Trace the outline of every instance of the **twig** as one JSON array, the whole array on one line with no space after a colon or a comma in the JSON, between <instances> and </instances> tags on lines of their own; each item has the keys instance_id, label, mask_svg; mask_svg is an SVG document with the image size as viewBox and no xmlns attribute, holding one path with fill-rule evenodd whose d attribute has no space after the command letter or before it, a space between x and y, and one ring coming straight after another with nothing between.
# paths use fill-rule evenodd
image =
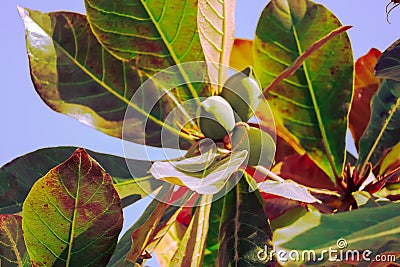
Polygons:
<instances>
[{"instance_id":1,"label":"twig","mask_svg":"<svg viewBox=\"0 0 400 267\"><path fill-rule=\"evenodd\" d=\"M314 43L302 54L286 69L280 74L264 89L263 93L264 97L269 91L275 87L284 79L289 77L295 73L296 71L310 55L330 40L336 36L346 31L351 28L353 27L351 26L342 26L332 31Z\"/></svg>"}]
</instances>

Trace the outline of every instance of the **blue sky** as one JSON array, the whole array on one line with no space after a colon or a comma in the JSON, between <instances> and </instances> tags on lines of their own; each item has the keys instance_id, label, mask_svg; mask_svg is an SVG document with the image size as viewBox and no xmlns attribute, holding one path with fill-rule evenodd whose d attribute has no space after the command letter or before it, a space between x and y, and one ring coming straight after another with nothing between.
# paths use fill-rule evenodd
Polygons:
<instances>
[{"instance_id":1,"label":"blue sky","mask_svg":"<svg viewBox=\"0 0 400 267\"><path fill-rule=\"evenodd\" d=\"M68 10L84 13L83 0L47 0L3 0L0 14L0 56L1 60L0 73L1 82L0 95L1 102L0 109L1 128L0 139L0 166L19 156L43 147L66 145L83 147L97 151L122 155L122 145L121 140L108 136L81 124L75 120L61 114L54 112L44 104L36 93L30 80L28 63L25 47L23 24L18 15L16 5L44 11ZM349 32L356 58L364 54L372 47L383 50L400 37L400 8L393 10L390 16L391 24L386 23L385 7L389 0L326 0L317 2L322 3L334 12L344 24L354 26ZM258 16L268 1L258 0L238 0L236 16L236 37L253 38Z\"/></svg>"},{"instance_id":2,"label":"blue sky","mask_svg":"<svg viewBox=\"0 0 400 267\"><path fill-rule=\"evenodd\" d=\"M18 15L16 5L44 11L67 10L84 13L83 0L71 0L67 1L55 0L50 1L38 0L7 0L2 3L0 21L2 26L0 32L2 39L0 43L0 57L2 61L0 74L2 86L0 90L0 98L2 102L0 106L0 116L2 123L2 128L0 142L0 165L26 153L43 147L65 145L81 146L98 151L122 155L121 141L94 130L66 116L52 111L44 104L36 93L30 80L28 63L25 47L23 24ZM372 46L383 50L400 36L400 8L394 10L390 16L392 24L386 23L385 8L387 1L379 0L325 0L320 2L332 10L344 24L355 26L348 31L352 41L355 57L363 56ZM258 17L267 1L255 0L237 0L237 6L236 37L253 38Z\"/></svg>"}]
</instances>

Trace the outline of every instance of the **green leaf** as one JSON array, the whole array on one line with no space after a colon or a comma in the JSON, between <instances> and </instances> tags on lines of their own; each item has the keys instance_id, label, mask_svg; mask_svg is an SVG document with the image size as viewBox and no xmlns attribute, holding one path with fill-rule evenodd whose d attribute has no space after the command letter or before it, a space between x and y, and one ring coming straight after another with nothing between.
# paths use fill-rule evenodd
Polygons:
<instances>
[{"instance_id":1,"label":"green leaf","mask_svg":"<svg viewBox=\"0 0 400 267\"><path fill-rule=\"evenodd\" d=\"M231 176L241 165L246 159L248 152L244 150L242 151L234 152L219 159L209 167L201 171L191 172L187 169L178 167L180 163L187 160L187 159L177 161L161 162L155 162L151 167L150 172L156 179L160 179L179 186L185 186L194 191L200 194L217 194L229 181ZM204 156L197 156L195 157L189 158L195 165L204 160ZM177 162L178 166L175 166Z\"/></svg>"},{"instance_id":2,"label":"green leaf","mask_svg":"<svg viewBox=\"0 0 400 267\"><path fill-rule=\"evenodd\" d=\"M379 59L378 62L375 67L375 75L377 78L392 79L390 80L400 81L400 76L398 70L400 69L399 58L398 54L400 49L400 39L396 41L385 50Z\"/></svg>"},{"instance_id":3,"label":"green leaf","mask_svg":"<svg viewBox=\"0 0 400 267\"><path fill-rule=\"evenodd\" d=\"M0 217L0 265L4 267L12 267L16 266L20 267L31 266L29 258L24 241L22 227L22 217L18 215L8 214L1 214Z\"/></svg>"},{"instance_id":4,"label":"green leaf","mask_svg":"<svg viewBox=\"0 0 400 267\"><path fill-rule=\"evenodd\" d=\"M31 188L36 181L57 165L63 162L71 156L77 148L73 147L54 147L52 148L46 148L35 151L15 159L9 163L0 168L0 213L16 213L21 211L22 205ZM146 196L162 184L162 182L158 181L148 174L148 171L151 166L151 162L127 159L121 157L94 152L88 150L88 152L100 165L104 167L111 176L120 198L128 198L135 200ZM136 168L128 169L127 163L131 166L136 166Z\"/></svg>"},{"instance_id":5,"label":"green leaf","mask_svg":"<svg viewBox=\"0 0 400 267\"><path fill-rule=\"evenodd\" d=\"M270 251L272 248L271 238L272 240L272 232L266 215L264 211L263 201L258 191L249 192L249 185L244 178L242 173L235 173L235 178L240 180L238 183L225 197L219 236L220 243L219 250L219 266L265 266L267 262L271 260L268 256L263 253L265 250Z\"/></svg>"},{"instance_id":6,"label":"green leaf","mask_svg":"<svg viewBox=\"0 0 400 267\"><path fill-rule=\"evenodd\" d=\"M171 260L170 265L173 266L182 266L199 267L203 266L203 258L206 245L206 241L209 224L209 218L211 206L211 202L213 197L212 195L202 195L199 204L189 225L179 245L177 250Z\"/></svg>"},{"instance_id":7,"label":"green leaf","mask_svg":"<svg viewBox=\"0 0 400 267\"><path fill-rule=\"evenodd\" d=\"M188 90L187 94L196 99L200 92L191 84L186 72L179 64L186 62L205 61L198 32L197 21L197 11L198 5L197 0L174 1L144 0L125 0L117 3L99 0L85 0L85 5L89 22L92 30L101 44L111 53L122 60L134 60L138 69L146 75L151 75L158 71L162 70L177 64L183 79L188 83Z\"/></svg>"},{"instance_id":8,"label":"green leaf","mask_svg":"<svg viewBox=\"0 0 400 267\"><path fill-rule=\"evenodd\" d=\"M360 169L362 174L369 161L375 166L379 163L388 150L395 146L400 140L399 132L400 110L400 83L393 80L386 79L381 82L380 87L373 97L371 103L371 117L365 131L360 140L360 149L357 164Z\"/></svg>"},{"instance_id":9,"label":"green leaf","mask_svg":"<svg viewBox=\"0 0 400 267\"><path fill-rule=\"evenodd\" d=\"M117 242L118 235L122 228L123 219L121 202L117 193L113 186L111 176L104 171L101 166L88 155L84 149L78 149L69 159L51 170L34 184L23 205L22 214L23 218L22 227L27 248L32 264L36 266L105 266L109 260Z\"/></svg>"},{"instance_id":10,"label":"green leaf","mask_svg":"<svg viewBox=\"0 0 400 267\"><path fill-rule=\"evenodd\" d=\"M229 65L230 56L233 45L235 24L234 18L235 12L235 0L200 0L198 4L198 14L197 18L199 30L200 41L203 48L205 58L208 63L208 73L211 83L215 86L214 91L218 93L218 87L223 85L228 75L228 70L225 66Z\"/></svg>"},{"instance_id":11,"label":"green leaf","mask_svg":"<svg viewBox=\"0 0 400 267\"><path fill-rule=\"evenodd\" d=\"M122 130L124 126L124 139L132 142L161 147L161 127L168 129L175 135L183 137L183 148L188 147L189 136L164 123L165 118L176 105L176 100L171 98L175 92L166 96L162 89L155 86L152 82L148 82L145 90L140 91L134 102L130 100L141 85L148 79L148 75L138 68L136 60L128 61L123 61L116 58L101 46L91 31L85 16L79 14L64 12L43 13L26 9L18 8L25 25L27 46L32 79L37 92L46 104L54 110L72 117L89 126L112 136L122 138ZM181 98L188 95L184 92L180 92ZM130 111L129 117L125 118L126 110ZM149 104L154 100L154 106ZM164 143L164 147L169 144Z\"/></svg>"},{"instance_id":12,"label":"green leaf","mask_svg":"<svg viewBox=\"0 0 400 267\"><path fill-rule=\"evenodd\" d=\"M347 115L352 95L353 73L353 59L350 42L346 33L342 33L332 39L310 55L298 70L289 78L285 79L267 94L267 98L279 126L279 121L287 130L288 139L297 140L315 163L333 179L340 176L344 167L345 151L345 139L347 127ZM315 42L341 25L338 19L328 10L324 7L307 0L287 0L273 0L265 8L258 23L253 47L254 63L254 69L263 87L267 86L282 72L286 69Z\"/></svg>"},{"instance_id":13,"label":"green leaf","mask_svg":"<svg viewBox=\"0 0 400 267\"><path fill-rule=\"evenodd\" d=\"M400 42L398 41L385 51L379 59L375 68L376 72L376 76L383 79L377 92L373 95L371 103L371 116L367 127L360 140L360 145L359 158L357 162L362 174L369 161L375 166L379 163L388 150L395 146L400 141L400 137L398 133L399 129L400 113L400 83L396 69L400 69L398 53L400 48Z\"/></svg>"},{"instance_id":14,"label":"green leaf","mask_svg":"<svg viewBox=\"0 0 400 267\"><path fill-rule=\"evenodd\" d=\"M211 207L209 219L209 227L207 235L205 255L203 261L203 267L213 267L217 265L219 242L218 238L219 232L219 226L221 221L222 209L223 211L224 198L220 198L213 201Z\"/></svg>"},{"instance_id":15,"label":"green leaf","mask_svg":"<svg viewBox=\"0 0 400 267\"><path fill-rule=\"evenodd\" d=\"M400 167L400 143L397 143L391 150L389 153L387 153L382 161L380 166L379 175L383 176Z\"/></svg>"},{"instance_id":16,"label":"green leaf","mask_svg":"<svg viewBox=\"0 0 400 267\"><path fill-rule=\"evenodd\" d=\"M347 246L342 250L345 256L346 251L355 250L361 251L368 250L374 252L378 251L382 252L389 251L384 249L388 245L396 245L398 248L400 244L400 229L398 225L400 210L400 205L391 203L384 206L369 208L365 208L349 212L327 215L316 212L309 212L292 224L288 226L275 231L273 240L277 251L281 250L286 252L296 250L301 256L304 251L314 251L318 260L306 262L308 257L295 262L296 265L316 265L320 266L329 264L327 251L332 250L340 250L339 241L346 240ZM288 259L279 259L281 264L289 265L294 263ZM340 257L339 252L332 255ZM310 258L313 259L312 253Z\"/></svg>"}]
</instances>

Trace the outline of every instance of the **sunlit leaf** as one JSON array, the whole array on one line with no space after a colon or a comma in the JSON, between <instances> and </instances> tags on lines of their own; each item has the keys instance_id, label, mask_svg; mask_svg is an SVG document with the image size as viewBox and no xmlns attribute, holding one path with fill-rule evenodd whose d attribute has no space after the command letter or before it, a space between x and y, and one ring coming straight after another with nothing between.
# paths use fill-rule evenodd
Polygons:
<instances>
[{"instance_id":1,"label":"sunlit leaf","mask_svg":"<svg viewBox=\"0 0 400 267\"><path fill-rule=\"evenodd\" d=\"M236 38L234 42L230 56L229 66L239 71L244 69L250 66L253 66L253 60L252 47L253 43L252 40L251 40Z\"/></svg>"},{"instance_id":2,"label":"sunlit leaf","mask_svg":"<svg viewBox=\"0 0 400 267\"><path fill-rule=\"evenodd\" d=\"M132 237L133 232L137 233L139 229L144 229L144 227L152 226L157 225L163 214L168 205L166 202L159 202L159 197L168 201L169 197L171 196L171 192L169 188L162 188L155 199L148 205L145 211L134 225L126 232L124 234L120 240L119 240L114 252L107 266L134 266L134 262L141 256L144 251L143 246L147 245L144 244L145 240L133 240L136 242L133 242ZM135 245L138 249L138 253L135 253L135 258L133 262L126 259L131 250ZM148 238L148 234L144 230L141 238Z\"/></svg>"},{"instance_id":3,"label":"sunlit leaf","mask_svg":"<svg viewBox=\"0 0 400 267\"><path fill-rule=\"evenodd\" d=\"M349 116L349 125L357 150L359 147L359 141L363 133L367 126L371 113L370 104L372 97L378 88L379 86L380 80L374 76L374 69L379 57L382 53L376 49L371 49L368 53L358 59L355 64L355 72L354 95Z\"/></svg>"},{"instance_id":4,"label":"sunlit leaf","mask_svg":"<svg viewBox=\"0 0 400 267\"><path fill-rule=\"evenodd\" d=\"M246 159L248 152L244 150L243 151L235 152L216 162L209 167L201 171L195 172L190 172L187 170L178 168L174 161L168 162L155 162L150 169L151 174L157 179L163 180L179 186L185 186L200 194L214 194L218 192L223 188L230 178L233 172L237 170ZM203 159L202 155L191 158L195 163L199 159ZM180 164L180 161L176 162Z\"/></svg>"},{"instance_id":5,"label":"sunlit leaf","mask_svg":"<svg viewBox=\"0 0 400 267\"><path fill-rule=\"evenodd\" d=\"M177 250L171 260L170 266L181 266L200 267L204 265L202 265L205 247L206 247L206 239L209 226L209 217L211 206L212 195L202 195L191 222L188 227L179 245Z\"/></svg>"},{"instance_id":6,"label":"sunlit leaf","mask_svg":"<svg viewBox=\"0 0 400 267\"><path fill-rule=\"evenodd\" d=\"M379 172L380 175L384 175L386 173L393 171L399 167L400 167L400 143L399 143L393 147L389 153L387 153L382 161Z\"/></svg>"},{"instance_id":7,"label":"sunlit leaf","mask_svg":"<svg viewBox=\"0 0 400 267\"><path fill-rule=\"evenodd\" d=\"M77 148L73 147L55 147L51 148L46 148L35 151L15 159L0 168L0 213L15 213L20 212L24 201L34 183L54 167L68 159ZM88 150L88 152L111 175L119 196L123 199L127 197L138 199L146 196L162 184L147 173L151 166L151 162L136 160L127 160L121 157L94 152ZM127 166L127 162L137 168L130 170Z\"/></svg>"},{"instance_id":8,"label":"sunlit leaf","mask_svg":"<svg viewBox=\"0 0 400 267\"><path fill-rule=\"evenodd\" d=\"M174 197L175 193L172 195L171 187L169 185L162 187L153 200L135 223L122 237L119 241L113 255L110 260L107 266L133 266L135 262L139 263L142 262L146 259L146 255L153 253L161 241L173 225L179 213L182 209L184 204L191 198L191 194L185 194L171 205L170 204Z\"/></svg>"},{"instance_id":9,"label":"sunlit leaf","mask_svg":"<svg viewBox=\"0 0 400 267\"><path fill-rule=\"evenodd\" d=\"M155 253L157 260L161 267L167 267L171 266L170 263L171 259L175 253L178 247L179 243L186 231L187 227L176 220L171 226L165 236L161 240L154 253Z\"/></svg>"},{"instance_id":10,"label":"sunlit leaf","mask_svg":"<svg viewBox=\"0 0 400 267\"><path fill-rule=\"evenodd\" d=\"M327 251L338 250L333 255L340 256L339 251L342 250L345 256L347 251L355 250L359 251L360 259L362 251L369 250L374 253L378 251L381 253L388 251L388 245L399 247L400 233L400 229L398 225L400 210L400 204L390 204L383 206L356 210L349 212L327 215L316 212L309 212L292 224L288 226L275 231L273 240L277 251L281 250L285 252L286 258L278 258L279 262L286 267L295 262L288 258L288 252L295 251L301 256L306 250L306 257L300 258L295 263L297 265L316 265L320 266L329 264ZM310 259L307 258L311 250ZM371 256L371 253L366 256Z\"/></svg>"},{"instance_id":11,"label":"sunlit leaf","mask_svg":"<svg viewBox=\"0 0 400 267\"><path fill-rule=\"evenodd\" d=\"M288 199L295 200L306 203L321 202L313 196L308 189L308 188L290 180L286 180L282 182L279 182L268 180L258 184L257 188L258 187L260 191L267 193L284 197Z\"/></svg>"},{"instance_id":12,"label":"sunlit leaf","mask_svg":"<svg viewBox=\"0 0 400 267\"><path fill-rule=\"evenodd\" d=\"M369 193L365 191L359 191L352 193L352 194L357 204L357 208L373 208L375 207L387 205L393 203L387 199L374 196Z\"/></svg>"},{"instance_id":13,"label":"sunlit leaf","mask_svg":"<svg viewBox=\"0 0 400 267\"><path fill-rule=\"evenodd\" d=\"M200 41L197 24L198 0L188 0L176 2L155 0L151 1L128 0L113 2L98 0L84 0L89 23L98 40L114 55L123 60L133 60L140 72L148 76L174 65L178 65L185 62L204 61L204 56ZM187 83L188 90L184 93L194 98L201 94L188 79L186 71L179 67L183 78Z\"/></svg>"},{"instance_id":14,"label":"sunlit leaf","mask_svg":"<svg viewBox=\"0 0 400 267\"><path fill-rule=\"evenodd\" d=\"M222 66L228 66L234 39L234 30L235 26L234 22L235 8L235 0L200 0L198 3L198 15L197 17L200 39L206 61L212 64L208 64L208 74L216 92L217 92L219 86L223 85L228 75L228 69Z\"/></svg>"},{"instance_id":15,"label":"sunlit leaf","mask_svg":"<svg viewBox=\"0 0 400 267\"><path fill-rule=\"evenodd\" d=\"M16 266L20 267L24 266L31 266L29 258L24 241L22 227L22 217L18 215L6 214L1 214L0 217L0 265L5 267L10 266Z\"/></svg>"},{"instance_id":16,"label":"sunlit leaf","mask_svg":"<svg viewBox=\"0 0 400 267\"><path fill-rule=\"evenodd\" d=\"M132 228L133 228L131 235L132 245L129 249L129 253L127 254L126 259L132 262L136 262L139 257L143 254L148 243L155 228L159 222L166 209L169 205L168 202L170 197L172 193L171 187L164 187L159 194L162 201L154 200L152 204L155 208L146 209L146 211L139 219Z\"/></svg>"},{"instance_id":17,"label":"sunlit leaf","mask_svg":"<svg viewBox=\"0 0 400 267\"><path fill-rule=\"evenodd\" d=\"M147 251L152 252L156 251L159 247L160 243L164 238L167 234L172 226L173 226L175 222L178 222L178 217L181 213L183 209L191 209L192 205L196 204L197 196L192 192L188 190L182 190L186 193L181 194L179 191L175 191L171 198L172 205L167 208L158 224L152 237L145 249Z\"/></svg>"},{"instance_id":18,"label":"sunlit leaf","mask_svg":"<svg viewBox=\"0 0 400 267\"><path fill-rule=\"evenodd\" d=\"M165 126L164 121L171 110L176 104L173 99L165 95L161 88L156 87L151 81L147 83L146 90L142 90L139 97L135 97L135 102L130 102L132 97L141 85L148 79L148 75L138 68L136 60L124 61L117 59L101 46L91 31L85 16L79 14L64 12L43 13L31 10L18 8L25 25L27 46L32 79L38 93L45 103L55 111L68 115L93 128L115 137L122 138L122 128L124 122L124 138L137 143L155 146L161 146L160 135L162 125L171 130L175 135L184 137L186 148L190 138L169 125ZM185 92L179 92L182 99L188 98ZM131 110L128 117L123 120L127 110ZM155 106L147 107L154 100ZM165 142L164 146L170 145Z\"/></svg>"},{"instance_id":19,"label":"sunlit leaf","mask_svg":"<svg viewBox=\"0 0 400 267\"><path fill-rule=\"evenodd\" d=\"M291 135L285 140L291 143L298 144L305 149L313 161L334 180L334 176L339 177L342 173L345 156L345 139L347 127L347 115L352 95L353 73L353 60L350 42L346 33L342 33L329 41L311 55L291 77L284 80L268 93L267 97L277 121L277 126L284 126L287 130L286 135ZM292 0L287 1L275 0L270 2L264 10L258 23L253 48L254 65L255 71L264 88L269 84L310 46L319 39L340 26L338 19L328 10L324 7L307 0L296 1Z\"/></svg>"},{"instance_id":20,"label":"sunlit leaf","mask_svg":"<svg viewBox=\"0 0 400 267\"><path fill-rule=\"evenodd\" d=\"M118 235L122 228L123 219L121 202L117 193L113 186L111 176L104 171L100 165L95 161L82 149L78 149L69 159L51 170L34 184L23 205L22 214L23 218L22 225L26 246L33 266L105 266L110 258L117 242Z\"/></svg>"},{"instance_id":21,"label":"sunlit leaf","mask_svg":"<svg viewBox=\"0 0 400 267\"><path fill-rule=\"evenodd\" d=\"M238 183L225 197L220 229L219 236L220 243L219 248L219 257L218 255L219 266L265 266L267 262L271 260L268 255L265 255L264 251L269 251L273 248L271 243L272 235L268 220L264 212L263 201L258 191L249 192L249 185L242 175L242 173L236 173L236 179L241 179Z\"/></svg>"}]
</instances>

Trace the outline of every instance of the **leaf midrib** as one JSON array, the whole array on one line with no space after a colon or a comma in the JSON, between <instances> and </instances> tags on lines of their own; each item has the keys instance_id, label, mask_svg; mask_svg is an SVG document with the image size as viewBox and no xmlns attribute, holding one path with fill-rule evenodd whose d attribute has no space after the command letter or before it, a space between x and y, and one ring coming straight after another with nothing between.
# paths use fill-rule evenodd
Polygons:
<instances>
[{"instance_id":1,"label":"leaf midrib","mask_svg":"<svg viewBox=\"0 0 400 267\"><path fill-rule=\"evenodd\" d=\"M12 237L12 235L7 226L5 226L1 228L3 228L6 234L6 235L10 242L12 246L12 248L16 257L17 263L18 263L18 267L22 267L22 261L20 253L18 249L17 243L15 241ZM16 220L13 216L13 221L17 221ZM0 267L1 265L1 260L0 262ZM18 223L17 226L18 228ZM17 233L18 235L18 230Z\"/></svg>"},{"instance_id":2,"label":"leaf midrib","mask_svg":"<svg viewBox=\"0 0 400 267\"><path fill-rule=\"evenodd\" d=\"M382 127L372 146L363 163L360 171L361 175L363 173L371 157L382 138L386 129L392 118L396 112L396 111L400 106L400 98L398 98L396 104L388 111L389 115Z\"/></svg>"},{"instance_id":3,"label":"leaf midrib","mask_svg":"<svg viewBox=\"0 0 400 267\"><path fill-rule=\"evenodd\" d=\"M79 204L80 191L81 173L82 159L82 155L80 155L79 158L78 169L77 186L75 199L73 216L71 222L71 228L69 244L67 258L66 263L66 267L69 267L71 259L72 249L75 233L76 219L78 215L77 213Z\"/></svg>"},{"instance_id":4,"label":"leaf midrib","mask_svg":"<svg viewBox=\"0 0 400 267\"><path fill-rule=\"evenodd\" d=\"M222 25L223 33L222 43L221 46L222 50L219 65L220 63L219 72L219 85L221 86L223 83L223 77L224 67L221 66L224 65L225 60L225 56L227 52L228 51L225 51L227 43L228 36L227 27L227 21L226 23L227 17L227 4L225 3L229 2L229 0L225 0L224 2L223 0L223 9L222 7L223 13Z\"/></svg>"},{"instance_id":5,"label":"leaf midrib","mask_svg":"<svg viewBox=\"0 0 400 267\"><path fill-rule=\"evenodd\" d=\"M159 24L146 4L145 0L140 0L141 3L147 14L155 27L163 42L171 56L175 64L178 68L187 86L193 97L198 104L200 104L199 96L191 83L189 78L186 73L182 68L181 63L176 54L174 49L173 49L164 33ZM185 2L185 6L182 10L186 10L187 0L184 0Z\"/></svg>"},{"instance_id":6,"label":"leaf midrib","mask_svg":"<svg viewBox=\"0 0 400 267\"><path fill-rule=\"evenodd\" d=\"M317 118L318 126L322 137L322 141L326 155L330 165L335 178L339 177L336 171L335 165L332 158L333 154L329 144L327 141L328 140L322 118L316 98L314 91L312 82L309 75L307 65L305 60L303 63L303 70L308 86L309 91L312 101L314 108L315 114ZM300 56L303 52L301 45L294 22L292 28L293 29L294 37ZM288 9L292 22L294 21L292 15L290 7Z\"/></svg>"},{"instance_id":7,"label":"leaf midrib","mask_svg":"<svg viewBox=\"0 0 400 267\"><path fill-rule=\"evenodd\" d=\"M192 138L188 135L181 131L177 131L176 129L165 123L159 120L152 115L146 112L137 105L125 98L119 94L112 88L105 83L104 81L100 80L92 73L76 60L57 42L54 43L63 51L66 56L72 61L81 69L91 78L99 84L109 92L121 100L126 104L134 109L144 116L150 119L154 122L160 126L165 128L179 135L188 140L192 140ZM102 50L104 50L103 47Z\"/></svg>"},{"instance_id":8,"label":"leaf midrib","mask_svg":"<svg viewBox=\"0 0 400 267\"><path fill-rule=\"evenodd\" d=\"M356 235L360 232L368 230L368 229L377 227L379 225L384 224L390 221L394 223L400 218L399 216L397 216L383 221L377 222L374 224L370 224L367 228L359 229L355 231L351 231L347 234L346 234L341 238L345 238L348 244L353 244L359 242L366 241L364 240L378 239L387 236L398 234L400 234L400 228L396 227L393 228L388 230L376 232L367 235L363 235L358 237L348 238L348 236L352 235ZM315 252L318 253L322 254L323 251L327 248L332 247L332 243L328 241L328 243L321 245L319 245Z\"/></svg>"}]
</instances>

